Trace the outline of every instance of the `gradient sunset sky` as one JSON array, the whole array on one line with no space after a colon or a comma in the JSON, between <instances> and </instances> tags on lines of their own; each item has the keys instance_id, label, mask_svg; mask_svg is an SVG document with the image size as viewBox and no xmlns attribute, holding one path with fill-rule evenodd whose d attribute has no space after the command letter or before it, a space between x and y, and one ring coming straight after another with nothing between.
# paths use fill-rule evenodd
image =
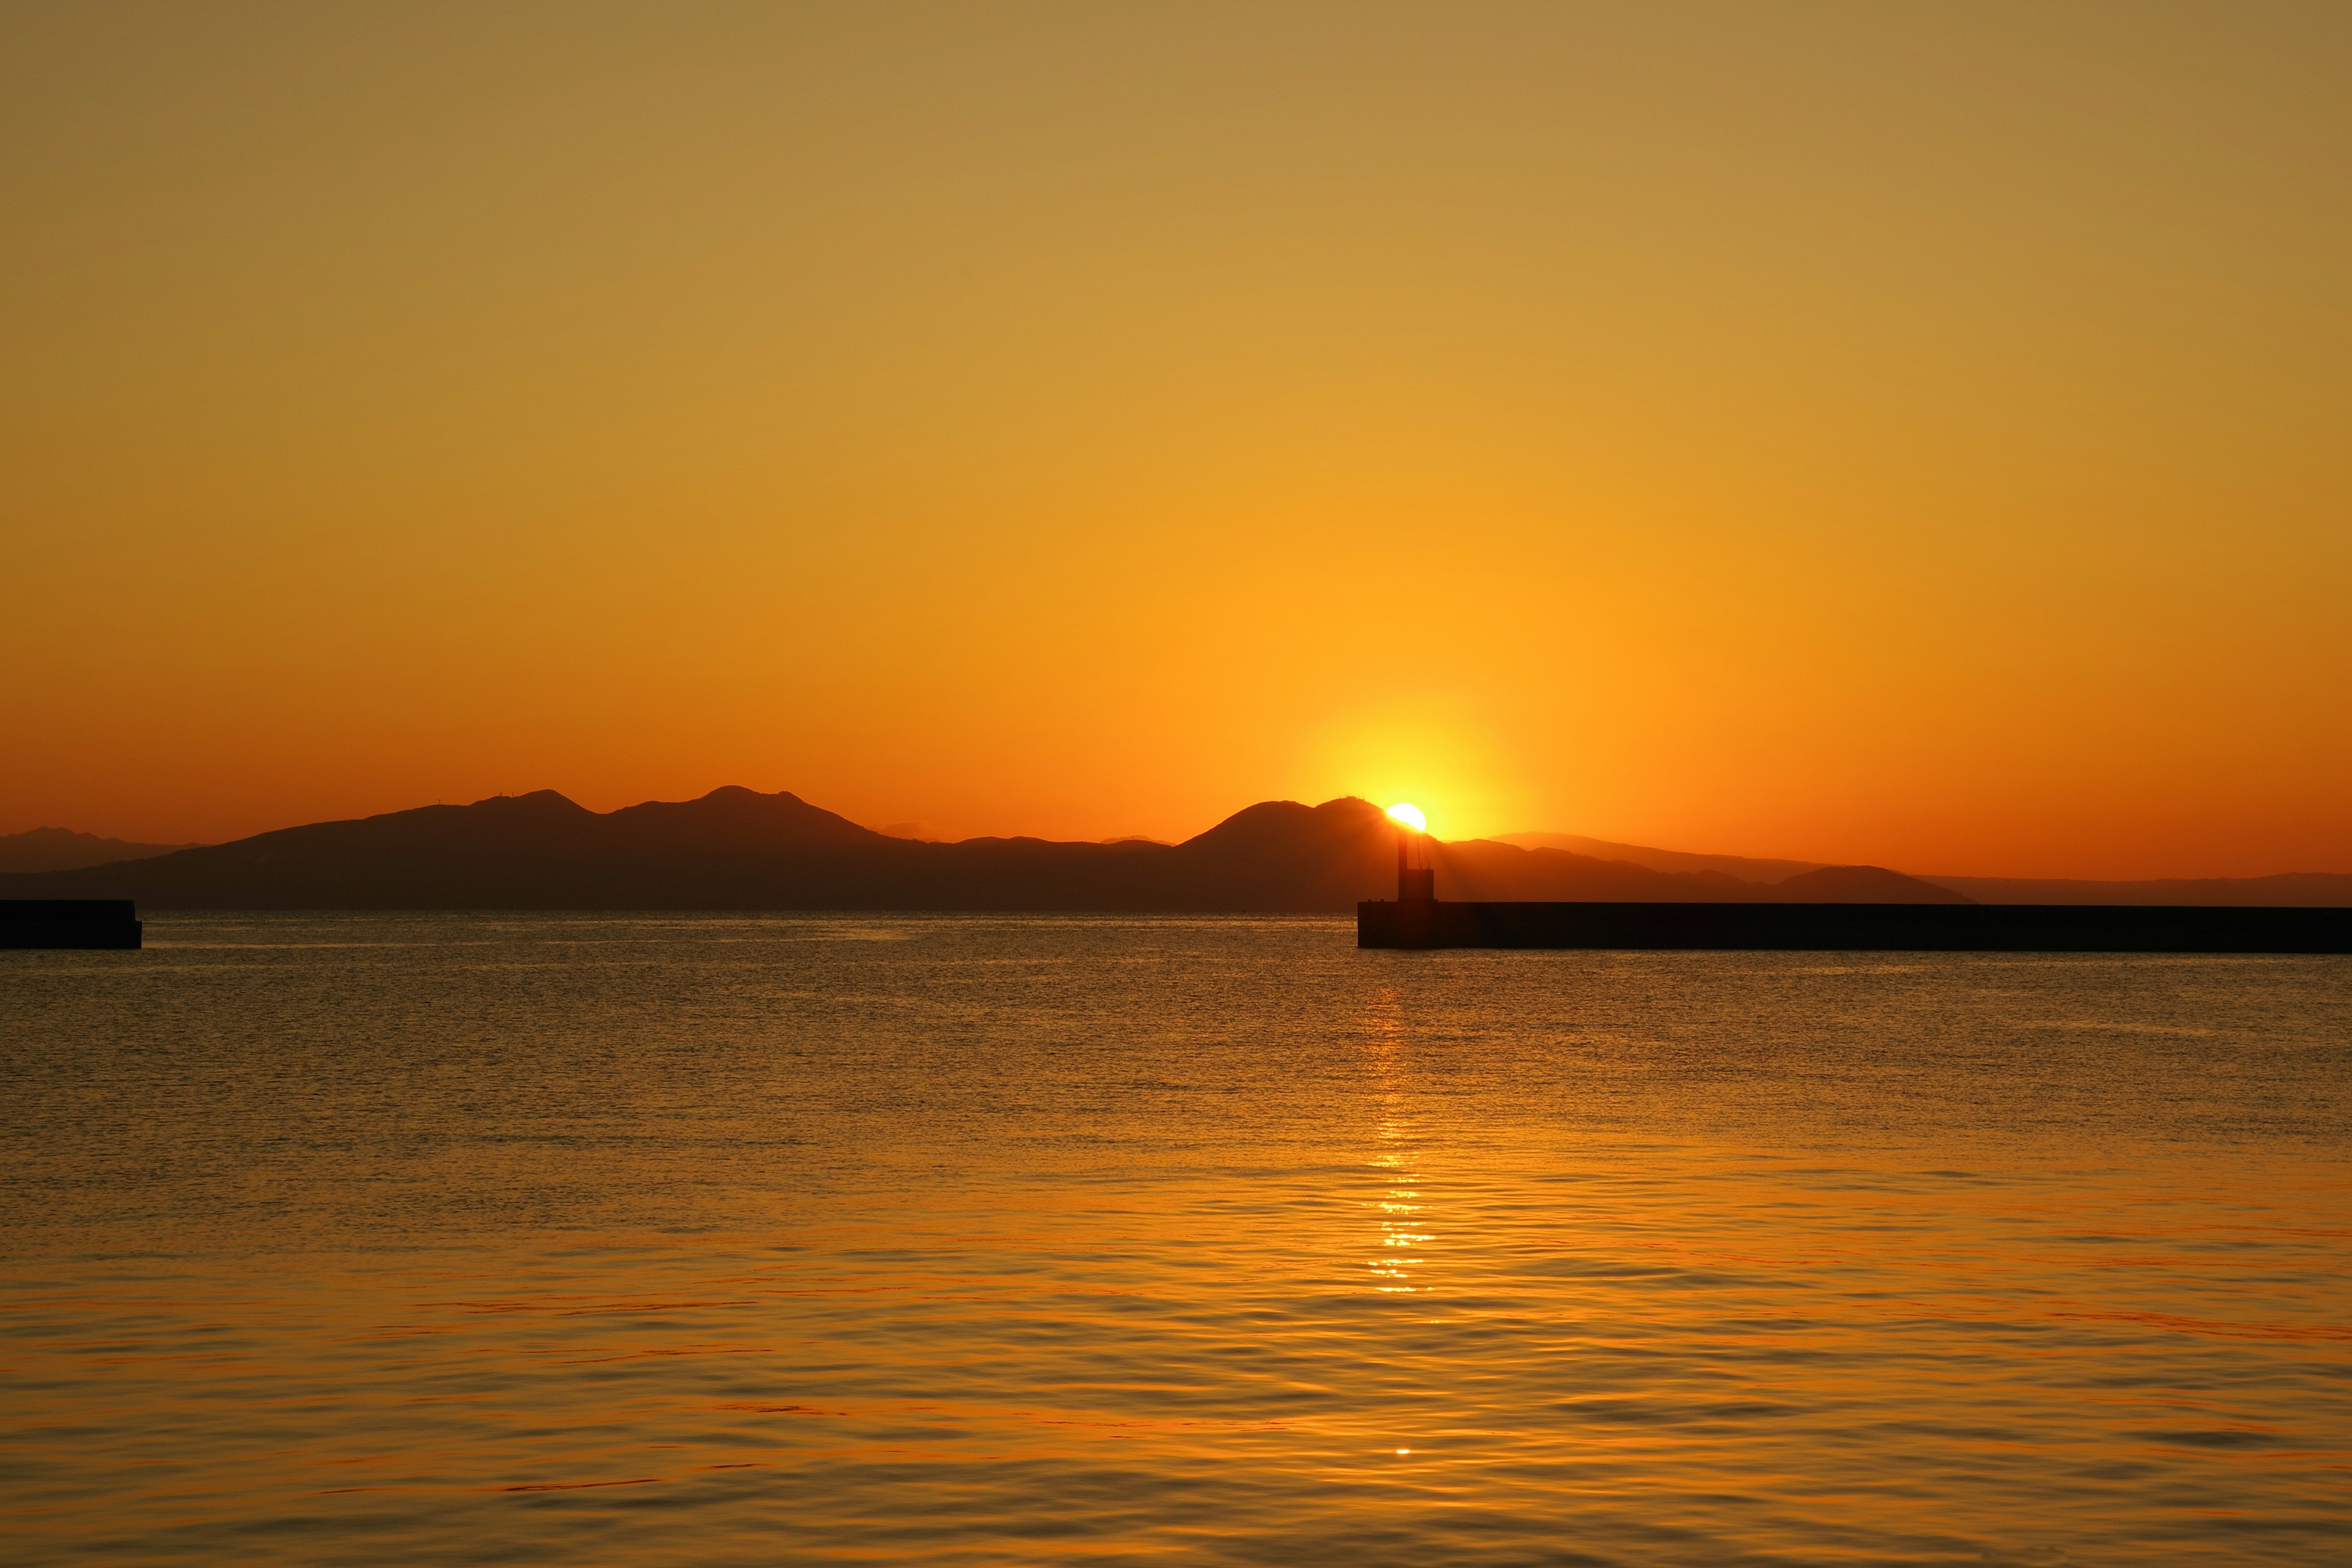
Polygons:
<instances>
[{"instance_id":1,"label":"gradient sunset sky","mask_svg":"<svg viewBox=\"0 0 2352 1568\"><path fill-rule=\"evenodd\" d=\"M1419 800L1443 837L1542 827L1673 847L1969 873L2130 876L2352 868L2352 5L12 5L0 12L0 573L1 833L47 824L168 842L548 786L599 809L739 783L938 832L1182 837L1258 798Z\"/></svg>"}]
</instances>

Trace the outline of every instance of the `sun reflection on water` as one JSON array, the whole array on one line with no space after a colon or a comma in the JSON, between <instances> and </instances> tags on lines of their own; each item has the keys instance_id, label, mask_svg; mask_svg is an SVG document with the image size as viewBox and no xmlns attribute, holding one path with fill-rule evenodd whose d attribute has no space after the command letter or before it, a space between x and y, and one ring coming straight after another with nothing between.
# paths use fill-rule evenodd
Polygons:
<instances>
[{"instance_id":1,"label":"sun reflection on water","mask_svg":"<svg viewBox=\"0 0 2352 1568\"><path fill-rule=\"evenodd\" d=\"M1410 1110L1402 1025L1395 991L1383 987L1367 1009L1368 1057L1381 1115L1374 1130L1375 1152L1369 1163L1383 1184L1365 1204L1374 1214L1377 1252L1366 1262L1379 1292L1414 1293L1429 1289L1425 1280L1416 1285L1414 1272L1425 1260L1418 1249L1434 1241L1422 1189L1422 1132Z\"/></svg>"}]
</instances>

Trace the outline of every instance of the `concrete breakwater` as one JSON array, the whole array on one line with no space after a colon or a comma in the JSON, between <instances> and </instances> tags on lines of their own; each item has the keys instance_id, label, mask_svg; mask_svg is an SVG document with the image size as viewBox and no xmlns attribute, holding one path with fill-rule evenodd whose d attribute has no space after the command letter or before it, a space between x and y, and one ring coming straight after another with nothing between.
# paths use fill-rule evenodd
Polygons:
<instances>
[{"instance_id":1,"label":"concrete breakwater","mask_svg":"<svg viewBox=\"0 0 2352 1568\"><path fill-rule=\"evenodd\" d=\"M2352 909L2186 906L1606 902L1457 902L1412 898L1358 904L1359 947L1424 949L1449 948L2323 953L2352 952Z\"/></svg>"},{"instance_id":2,"label":"concrete breakwater","mask_svg":"<svg viewBox=\"0 0 2352 1568\"><path fill-rule=\"evenodd\" d=\"M31 900L0 901L0 948L105 949L139 949L142 944L143 922L138 920L132 900Z\"/></svg>"}]
</instances>

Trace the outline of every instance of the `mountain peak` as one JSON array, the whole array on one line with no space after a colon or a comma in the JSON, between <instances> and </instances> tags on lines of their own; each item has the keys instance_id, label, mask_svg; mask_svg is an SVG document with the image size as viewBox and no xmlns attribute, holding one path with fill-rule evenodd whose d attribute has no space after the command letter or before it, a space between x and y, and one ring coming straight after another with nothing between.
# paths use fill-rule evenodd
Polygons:
<instances>
[{"instance_id":1,"label":"mountain peak","mask_svg":"<svg viewBox=\"0 0 2352 1568\"><path fill-rule=\"evenodd\" d=\"M503 812L525 811L540 814L588 814L588 810L561 793L551 789L541 789L514 795L498 795L473 802L468 809L485 808Z\"/></svg>"},{"instance_id":2,"label":"mountain peak","mask_svg":"<svg viewBox=\"0 0 2352 1568\"><path fill-rule=\"evenodd\" d=\"M1339 837L1353 838L1387 825L1384 812L1360 798L1348 795L1311 807L1292 800L1265 801L1241 809L1206 831L1184 842L1183 847L1198 845L1235 846L1253 843L1280 844Z\"/></svg>"},{"instance_id":3,"label":"mountain peak","mask_svg":"<svg viewBox=\"0 0 2352 1568\"><path fill-rule=\"evenodd\" d=\"M0 835L0 871L52 871L74 869L164 855L191 846L150 844L126 841L57 826L43 826L11 835Z\"/></svg>"},{"instance_id":4,"label":"mountain peak","mask_svg":"<svg viewBox=\"0 0 2352 1568\"><path fill-rule=\"evenodd\" d=\"M1909 903L1970 904L1976 900L1948 888L1880 867L1865 866L1829 866L1791 877L1771 885L1768 897L1776 901L1841 903Z\"/></svg>"},{"instance_id":5,"label":"mountain peak","mask_svg":"<svg viewBox=\"0 0 2352 1568\"><path fill-rule=\"evenodd\" d=\"M698 838L760 847L820 844L846 845L883 841L885 837L786 792L765 794L732 784L714 789L700 797L686 802L644 802L609 814L611 820L625 835L674 844Z\"/></svg>"}]
</instances>

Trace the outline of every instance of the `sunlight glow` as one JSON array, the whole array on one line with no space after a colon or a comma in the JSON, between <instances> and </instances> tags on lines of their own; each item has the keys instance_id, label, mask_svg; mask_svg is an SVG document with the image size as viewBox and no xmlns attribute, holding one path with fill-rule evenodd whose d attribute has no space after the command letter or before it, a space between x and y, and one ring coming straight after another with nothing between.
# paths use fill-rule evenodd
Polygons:
<instances>
[{"instance_id":1,"label":"sunlight glow","mask_svg":"<svg viewBox=\"0 0 2352 1568\"><path fill-rule=\"evenodd\" d=\"M1396 822L1417 832L1426 832L1426 815L1418 806L1409 803L1399 802L1387 808L1387 815Z\"/></svg>"}]
</instances>

